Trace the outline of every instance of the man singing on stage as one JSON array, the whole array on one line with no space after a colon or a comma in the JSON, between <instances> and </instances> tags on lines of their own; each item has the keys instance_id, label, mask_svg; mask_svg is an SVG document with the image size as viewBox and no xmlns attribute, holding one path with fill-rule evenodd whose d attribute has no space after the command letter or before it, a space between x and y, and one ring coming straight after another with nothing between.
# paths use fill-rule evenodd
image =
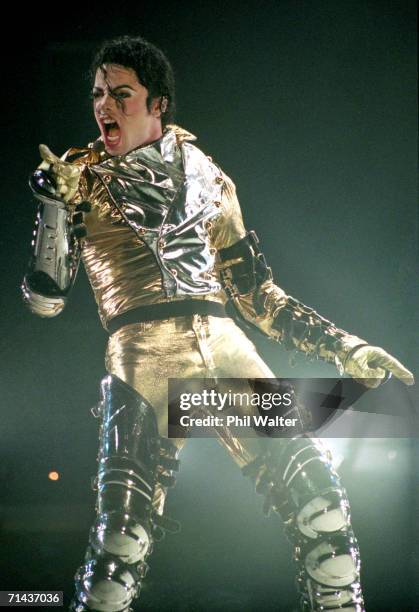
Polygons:
<instances>
[{"instance_id":1,"label":"man singing on stage","mask_svg":"<svg viewBox=\"0 0 419 612\"><path fill-rule=\"evenodd\" d=\"M164 515L165 499L179 465L178 454L185 440L167 438L168 409L167 378L275 378L250 341L224 309L229 300L241 317L284 346L336 364L338 370L364 382L367 386L377 386L393 374L407 384L413 384L413 375L383 350L342 330L276 286L255 234L245 229L233 181L194 144L195 136L172 123L174 114L174 76L164 53L142 38L126 36L103 43L92 63L92 107L101 136L84 148L72 148L59 159L44 145L39 146L43 161L31 177L30 185L39 203L33 252L22 288L26 303L37 316L54 317L64 309L81 258L95 296L101 321L109 336L106 357L107 375L101 383L102 398L96 412L100 422L97 486L97 516L91 530L85 559L76 575L76 595L71 608L76 611L95 610L114 612L128 611L139 592L153 544L166 530L177 531L177 522ZM282 518L295 552L301 610L363 610L358 544L351 527L348 498L328 454L315 439L305 436L272 440L263 445L260 439L238 439L226 428L218 431L219 439L265 499L265 511L275 510Z\"/></svg>"}]
</instances>

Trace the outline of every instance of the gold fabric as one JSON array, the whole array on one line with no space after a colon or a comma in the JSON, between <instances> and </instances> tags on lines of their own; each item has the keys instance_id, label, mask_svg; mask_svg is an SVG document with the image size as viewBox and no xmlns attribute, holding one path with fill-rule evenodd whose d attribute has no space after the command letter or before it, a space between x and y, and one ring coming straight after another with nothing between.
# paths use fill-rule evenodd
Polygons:
<instances>
[{"instance_id":1,"label":"gold fabric","mask_svg":"<svg viewBox=\"0 0 419 612\"><path fill-rule=\"evenodd\" d=\"M39 147L40 154L43 161L38 167L38 169L50 172L54 175L56 184L56 190L55 192L57 196L67 202L73 199L77 192L81 170L80 168L59 158L44 144L40 144Z\"/></svg>"},{"instance_id":2,"label":"gold fabric","mask_svg":"<svg viewBox=\"0 0 419 612\"><path fill-rule=\"evenodd\" d=\"M222 378L271 378L275 376L258 354L253 344L231 318L220 318L209 316L191 315L164 320L138 323L125 326L113 334L109 339L106 353L105 364L108 372L119 377L141 394L154 408L157 418L160 435L167 437L168 429L168 378L216 378L222 387ZM219 440L241 468L255 458L260 453L260 440L256 438L242 439L233 436L227 427L220 427L215 429ZM157 484L152 506L162 515L167 492L166 488ZM171 439L180 451L186 440L182 438ZM242 382L240 392L252 392ZM281 440L274 440L279 444Z\"/></svg>"},{"instance_id":3,"label":"gold fabric","mask_svg":"<svg viewBox=\"0 0 419 612\"><path fill-rule=\"evenodd\" d=\"M100 181L96 179L88 197L93 209L84 217L88 235L83 242L82 259L95 296L102 322L105 327L108 319L141 305L157 303L164 299L164 295L160 270L151 252L145 244L140 242L132 230L121 222L119 213L109 203L107 193Z\"/></svg>"},{"instance_id":4,"label":"gold fabric","mask_svg":"<svg viewBox=\"0 0 419 612\"><path fill-rule=\"evenodd\" d=\"M157 416L160 435L167 437L168 413L168 378L216 378L221 389L227 383L223 383L222 378L275 378L274 374L258 354L254 345L232 319L201 315L190 315L163 320L132 324L122 327L109 338L105 361L106 369L123 380L135 389L154 407ZM256 456L259 446L257 438L251 438L238 442L224 427L216 431L220 439L240 466L244 465ZM179 449L184 445L184 439L174 439ZM251 393L251 389L241 386L240 391Z\"/></svg>"},{"instance_id":5,"label":"gold fabric","mask_svg":"<svg viewBox=\"0 0 419 612\"><path fill-rule=\"evenodd\" d=\"M80 149L72 148L66 154L67 159L75 158L73 163L83 165L83 169L78 192L72 203L74 205L88 199L92 207L91 212L83 216L88 235L82 240L82 259L98 305L99 316L105 328L110 319L136 307L169 301L163 287L161 271L151 250L136 235L133 230L122 221L120 214L111 203L108 192L102 183L89 168L92 164L97 164L107 158L104 152L96 153L92 148ZM202 299L225 303L227 298L223 290L201 295L192 294L193 299ZM187 132L172 126L178 138L179 145L183 140L194 138ZM225 188L222 199L222 210L230 211L229 198L231 193ZM185 299L184 295L171 297L170 300ZM213 276L219 280L219 272L214 269ZM210 232L212 222L207 222L207 228Z\"/></svg>"},{"instance_id":6,"label":"gold fabric","mask_svg":"<svg viewBox=\"0 0 419 612\"><path fill-rule=\"evenodd\" d=\"M346 360L347 355L356 347L368 344L364 340L336 327L333 323L322 318L316 313L288 295L271 280L267 280L254 292L245 295L235 296L234 301L237 309L247 320L258 327L267 335L281 342L285 339L296 349L313 357L319 357L328 362L334 362L343 373L343 364ZM275 327L276 319L282 309L290 311L295 322L303 319L307 320L307 328L314 328L320 323L323 327L320 338L313 340L310 334L305 334L301 337L298 333L290 334L283 329ZM263 305L261 314L256 314L254 303Z\"/></svg>"},{"instance_id":7,"label":"gold fabric","mask_svg":"<svg viewBox=\"0 0 419 612\"><path fill-rule=\"evenodd\" d=\"M377 388L389 374L394 375L407 385L411 385L415 383L413 374L408 370L396 359L381 348L367 345L357 348L353 353L349 354L345 364L345 372L361 383L370 388Z\"/></svg>"}]
</instances>

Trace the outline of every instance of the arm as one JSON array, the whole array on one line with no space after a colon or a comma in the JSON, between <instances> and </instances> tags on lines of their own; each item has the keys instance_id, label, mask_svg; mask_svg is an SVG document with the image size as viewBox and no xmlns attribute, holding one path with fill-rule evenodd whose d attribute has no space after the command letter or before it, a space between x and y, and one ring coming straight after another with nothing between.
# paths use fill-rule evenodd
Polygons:
<instances>
[{"instance_id":1,"label":"arm","mask_svg":"<svg viewBox=\"0 0 419 612\"><path fill-rule=\"evenodd\" d=\"M258 240L254 232L246 233L233 183L226 177L222 204L224 213L213 230L213 240L218 251L220 275L224 286L236 309L242 317L260 329L265 335L283 344L286 349L297 349L312 357L335 363L341 375L345 372L370 387L377 386L392 373L407 384L413 384L414 380L412 375L403 365L380 348L371 346L365 341L338 328L334 324L286 293L273 282L272 273L259 249Z\"/></svg>"},{"instance_id":2,"label":"arm","mask_svg":"<svg viewBox=\"0 0 419 612\"><path fill-rule=\"evenodd\" d=\"M22 292L25 303L33 313L43 317L54 317L63 310L76 276L80 257L80 249L73 223L75 208L67 205L77 192L81 169L58 158L50 152L47 147L41 144L40 149L44 161L30 178L30 186L35 196L40 201L36 218L32 253L22 285Z\"/></svg>"}]
</instances>

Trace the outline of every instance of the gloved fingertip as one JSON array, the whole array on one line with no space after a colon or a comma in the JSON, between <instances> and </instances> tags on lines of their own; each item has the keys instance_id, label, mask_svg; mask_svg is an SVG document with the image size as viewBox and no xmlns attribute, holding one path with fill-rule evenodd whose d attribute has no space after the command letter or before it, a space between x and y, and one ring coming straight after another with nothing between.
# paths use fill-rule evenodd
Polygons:
<instances>
[{"instance_id":1,"label":"gloved fingertip","mask_svg":"<svg viewBox=\"0 0 419 612\"><path fill-rule=\"evenodd\" d=\"M44 155L47 155L51 153L51 152L47 145L43 144L40 144L39 147L39 151L41 156L44 157Z\"/></svg>"}]
</instances>

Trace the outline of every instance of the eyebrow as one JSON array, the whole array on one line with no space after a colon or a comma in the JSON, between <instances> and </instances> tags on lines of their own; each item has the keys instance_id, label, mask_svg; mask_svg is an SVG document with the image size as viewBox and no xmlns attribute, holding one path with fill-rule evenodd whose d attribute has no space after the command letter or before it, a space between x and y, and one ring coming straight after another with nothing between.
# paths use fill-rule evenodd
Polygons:
<instances>
[{"instance_id":1,"label":"eyebrow","mask_svg":"<svg viewBox=\"0 0 419 612\"><path fill-rule=\"evenodd\" d=\"M135 89L129 85L127 84L122 84L115 87L110 90L114 92L117 90L121 88L128 88L132 90L133 91L135 91ZM103 91L103 88L96 86L94 86L93 89Z\"/></svg>"}]
</instances>

